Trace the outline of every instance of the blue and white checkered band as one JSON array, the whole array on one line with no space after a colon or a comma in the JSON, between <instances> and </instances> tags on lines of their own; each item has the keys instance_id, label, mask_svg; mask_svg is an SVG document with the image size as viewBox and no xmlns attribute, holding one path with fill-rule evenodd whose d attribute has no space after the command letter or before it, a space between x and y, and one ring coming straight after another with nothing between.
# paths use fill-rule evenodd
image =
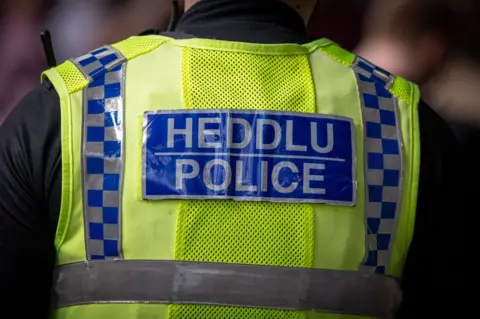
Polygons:
<instances>
[{"instance_id":1,"label":"blue and white checkered band","mask_svg":"<svg viewBox=\"0 0 480 319\"><path fill-rule=\"evenodd\" d=\"M127 61L120 52L114 48L110 46L104 46L78 58L70 60L76 65L90 83L102 77L111 71L116 67Z\"/></svg>"},{"instance_id":2,"label":"blue and white checkered band","mask_svg":"<svg viewBox=\"0 0 480 319\"><path fill-rule=\"evenodd\" d=\"M106 46L74 60L73 61L89 82L88 87L84 89L83 100L83 183L85 231L88 260L122 259L121 240L121 191L123 174L124 106L124 79L126 59L112 47Z\"/></svg>"},{"instance_id":3,"label":"blue and white checkered band","mask_svg":"<svg viewBox=\"0 0 480 319\"><path fill-rule=\"evenodd\" d=\"M386 71L374 66L361 58L357 58L352 67L356 75L361 103L364 128L365 180L366 199L365 204L366 232L366 251L365 262L360 268L364 271L385 274L388 268L391 256L393 242L399 216L402 190L403 160L401 132L396 99L389 91L395 78Z\"/></svg>"}]
</instances>

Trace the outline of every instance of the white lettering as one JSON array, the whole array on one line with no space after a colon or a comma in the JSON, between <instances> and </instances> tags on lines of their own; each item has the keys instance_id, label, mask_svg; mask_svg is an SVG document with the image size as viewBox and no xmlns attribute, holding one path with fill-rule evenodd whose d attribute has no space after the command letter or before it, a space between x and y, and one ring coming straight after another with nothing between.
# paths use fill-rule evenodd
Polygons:
<instances>
[{"instance_id":1,"label":"white lettering","mask_svg":"<svg viewBox=\"0 0 480 319\"><path fill-rule=\"evenodd\" d=\"M261 188L262 192L267 192L268 190L268 162L266 161L261 161L261 181L262 179Z\"/></svg>"},{"instance_id":2,"label":"white lettering","mask_svg":"<svg viewBox=\"0 0 480 319\"><path fill-rule=\"evenodd\" d=\"M184 129L175 129L175 119L173 118L169 118L168 121L168 136L167 147L170 148L174 148L175 144L175 136L178 135L183 135L185 139L185 143L187 149L192 147L192 119L187 117L186 122L186 128Z\"/></svg>"},{"instance_id":3,"label":"white lettering","mask_svg":"<svg viewBox=\"0 0 480 319\"><path fill-rule=\"evenodd\" d=\"M294 145L293 140L293 121L291 120L287 120L286 133L286 150L289 151L299 151L306 152L307 150L307 146L303 145Z\"/></svg>"},{"instance_id":4,"label":"white lettering","mask_svg":"<svg viewBox=\"0 0 480 319\"><path fill-rule=\"evenodd\" d=\"M222 119L218 118L200 118L199 120L198 139L198 147L201 148L216 148L218 149L222 147L221 143L217 142L206 142L205 137L208 136L218 136L218 139L220 134L220 129L206 129L206 124L220 124Z\"/></svg>"},{"instance_id":5,"label":"white lettering","mask_svg":"<svg viewBox=\"0 0 480 319\"><path fill-rule=\"evenodd\" d=\"M246 147L251 141L252 137L252 128L250 124L247 120L240 118L233 118L229 117L227 121L227 129L228 127L227 134L228 134L227 139L227 144L229 148L237 149L241 149ZM240 142L233 142L233 128L235 124L243 126L245 134L243 140Z\"/></svg>"},{"instance_id":6,"label":"white lettering","mask_svg":"<svg viewBox=\"0 0 480 319\"><path fill-rule=\"evenodd\" d=\"M327 145L321 148L318 144L318 130L317 123L315 122L311 122L311 144L313 149L317 152L321 154L324 154L329 153L333 150L334 144L334 127L332 123L328 123L327 126Z\"/></svg>"},{"instance_id":7,"label":"white lettering","mask_svg":"<svg viewBox=\"0 0 480 319\"><path fill-rule=\"evenodd\" d=\"M252 192L256 192L257 190L257 186L251 185L248 186L244 184L243 178L244 174L243 161L239 160L236 163L236 190L239 191ZM250 173L247 169L247 181L250 185L253 182L251 177L252 177L251 171L250 169Z\"/></svg>"},{"instance_id":8,"label":"white lettering","mask_svg":"<svg viewBox=\"0 0 480 319\"><path fill-rule=\"evenodd\" d=\"M205 166L203 172L203 177L205 185L211 190L216 191L221 191L225 190L229 187L231 183L232 175L230 164L226 161L221 159L215 159L208 162ZM222 166L225 172L224 175L224 181L220 184L214 184L212 181L212 169L216 166ZM218 169L213 169L214 171L213 176L217 177L220 175Z\"/></svg>"},{"instance_id":9,"label":"white lettering","mask_svg":"<svg viewBox=\"0 0 480 319\"><path fill-rule=\"evenodd\" d=\"M272 172L272 183L274 187L279 193L286 194L294 192L298 186L298 182L293 182L287 187L281 185L279 179L279 175L282 169L287 168L291 170L293 174L292 174L292 181L293 179L293 175L298 173L298 169L296 165L295 164L291 162L284 161L275 165L275 166Z\"/></svg>"},{"instance_id":10,"label":"white lettering","mask_svg":"<svg viewBox=\"0 0 480 319\"><path fill-rule=\"evenodd\" d=\"M276 148L279 146L282 137L280 124L274 120L264 119L258 119L257 122L256 132L257 136L256 145L257 149L262 150L271 150ZM268 125L274 128L274 139L272 143L266 144L264 142L264 126Z\"/></svg>"},{"instance_id":11,"label":"white lettering","mask_svg":"<svg viewBox=\"0 0 480 319\"><path fill-rule=\"evenodd\" d=\"M311 175L311 171L312 169L321 170L325 170L325 164L321 164L305 163L303 169L303 192L306 194L320 194L322 195L326 194L326 190L323 188L312 188L310 184L311 181L324 181L324 175Z\"/></svg>"},{"instance_id":12,"label":"white lettering","mask_svg":"<svg viewBox=\"0 0 480 319\"><path fill-rule=\"evenodd\" d=\"M198 162L194 160L190 160L186 159L187 160L177 160L176 163L176 189L180 190L184 190L185 186L184 180L188 179L192 179L198 176L199 172L200 171ZM184 173L184 166L188 166L192 167L192 171L189 173Z\"/></svg>"}]
</instances>

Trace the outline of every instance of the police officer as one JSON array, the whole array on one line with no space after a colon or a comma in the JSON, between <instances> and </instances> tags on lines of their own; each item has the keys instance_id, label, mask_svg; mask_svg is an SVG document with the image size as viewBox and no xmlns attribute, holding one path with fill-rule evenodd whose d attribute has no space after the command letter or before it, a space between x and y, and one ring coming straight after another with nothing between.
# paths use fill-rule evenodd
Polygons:
<instances>
[{"instance_id":1,"label":"police officer","mask_svg":"<svg viewBox=\"0 0 480 319\"><path fill-rule=\"evenodd\" d=\"M454 147L446 125L426 105L418 110L419 96L417 86L393 75L323 39L309 43L303 26L315 4L311 1L202 0L186 2L184 15L174 33L133 37L113 45L105 46L44 72L42 84L23 100L1 130L0 153L0 256L2 309L12 309L21 303L34 306L35 317L84 318L391 318L401 305L402 291L397 279L402 277L406 257L410 250L409 271L421 279L410 285L435 297L428 272L436 260L429 251L414 254L418 248L442 239L429 229L435 212L435 226L445 231L448 227L442 212L452 208L457 199L452 191L455 159L447 155ZM414 314L421 313L433 305L423 298ZM425 133L431 131L443 134L442 141Z\"/></svg>"}]
</instances>

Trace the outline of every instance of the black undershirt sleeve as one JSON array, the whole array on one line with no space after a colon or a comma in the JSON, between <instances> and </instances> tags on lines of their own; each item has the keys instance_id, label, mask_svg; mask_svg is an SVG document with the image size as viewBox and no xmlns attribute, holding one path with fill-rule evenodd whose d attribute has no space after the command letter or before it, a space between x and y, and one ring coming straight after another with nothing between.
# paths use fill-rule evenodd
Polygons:
<instances>
[{"instance_id":1,"label":"black undershirt sleeve","mask_svg":"<svg viewBox=\"0 0 480 319\"><path fill-rule=\"evenodd\" d=\"M0 128L0 309L7 314L23 312L30 318L47 318L49 310L51 285L55 258L54 237L60 207L61 181L60 132L60 115L59 98L50 83L46 82L29 93L18 105Z\"/></svg>"},{"instance_id":2,"label":"black undershirt sleeve","mask_svg":"<svg viewBox=\"0 0 480 319\"><path fill-rule=\"evenodd\" d=\"M465 290L461 289L463 272L460 261L464 242L462 231L460 226L465 215L465 179L468 168L465 162L465 157L459 143L444 120L429 107L421 102L419 109L419 113L421 144L421 165L414 237L408 254L402 280L404 299L400 315L401 319L418 318L434 318L447 317L447 313L454 314L459 318L464 303L463 298L466 294Z\"/></svg>"}]
</instances>

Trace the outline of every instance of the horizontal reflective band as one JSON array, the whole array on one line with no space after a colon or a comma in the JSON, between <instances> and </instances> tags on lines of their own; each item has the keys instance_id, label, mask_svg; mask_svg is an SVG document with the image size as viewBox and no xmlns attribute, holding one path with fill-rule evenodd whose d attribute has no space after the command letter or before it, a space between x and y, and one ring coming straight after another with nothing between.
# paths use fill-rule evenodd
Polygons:
<instances>
[{"instance_id":1,"label":"horizontal reflective band","mask_svg":"<svg viewBox=\"0 0 480 319\"><path fill-rule=\"evenodd\" d=\"M172 261L123 261L107 260L106 261L70 264L57 267L54 291L56 308L85 304L100 303L143 303L219 305L294 310L308 310L359 315L378 318L391 318L401 300L401 293L396 279L376 274L364 274L357 272L299 268L273 267L216 263L203 263Z\"/></svg>"}]
</instances>

